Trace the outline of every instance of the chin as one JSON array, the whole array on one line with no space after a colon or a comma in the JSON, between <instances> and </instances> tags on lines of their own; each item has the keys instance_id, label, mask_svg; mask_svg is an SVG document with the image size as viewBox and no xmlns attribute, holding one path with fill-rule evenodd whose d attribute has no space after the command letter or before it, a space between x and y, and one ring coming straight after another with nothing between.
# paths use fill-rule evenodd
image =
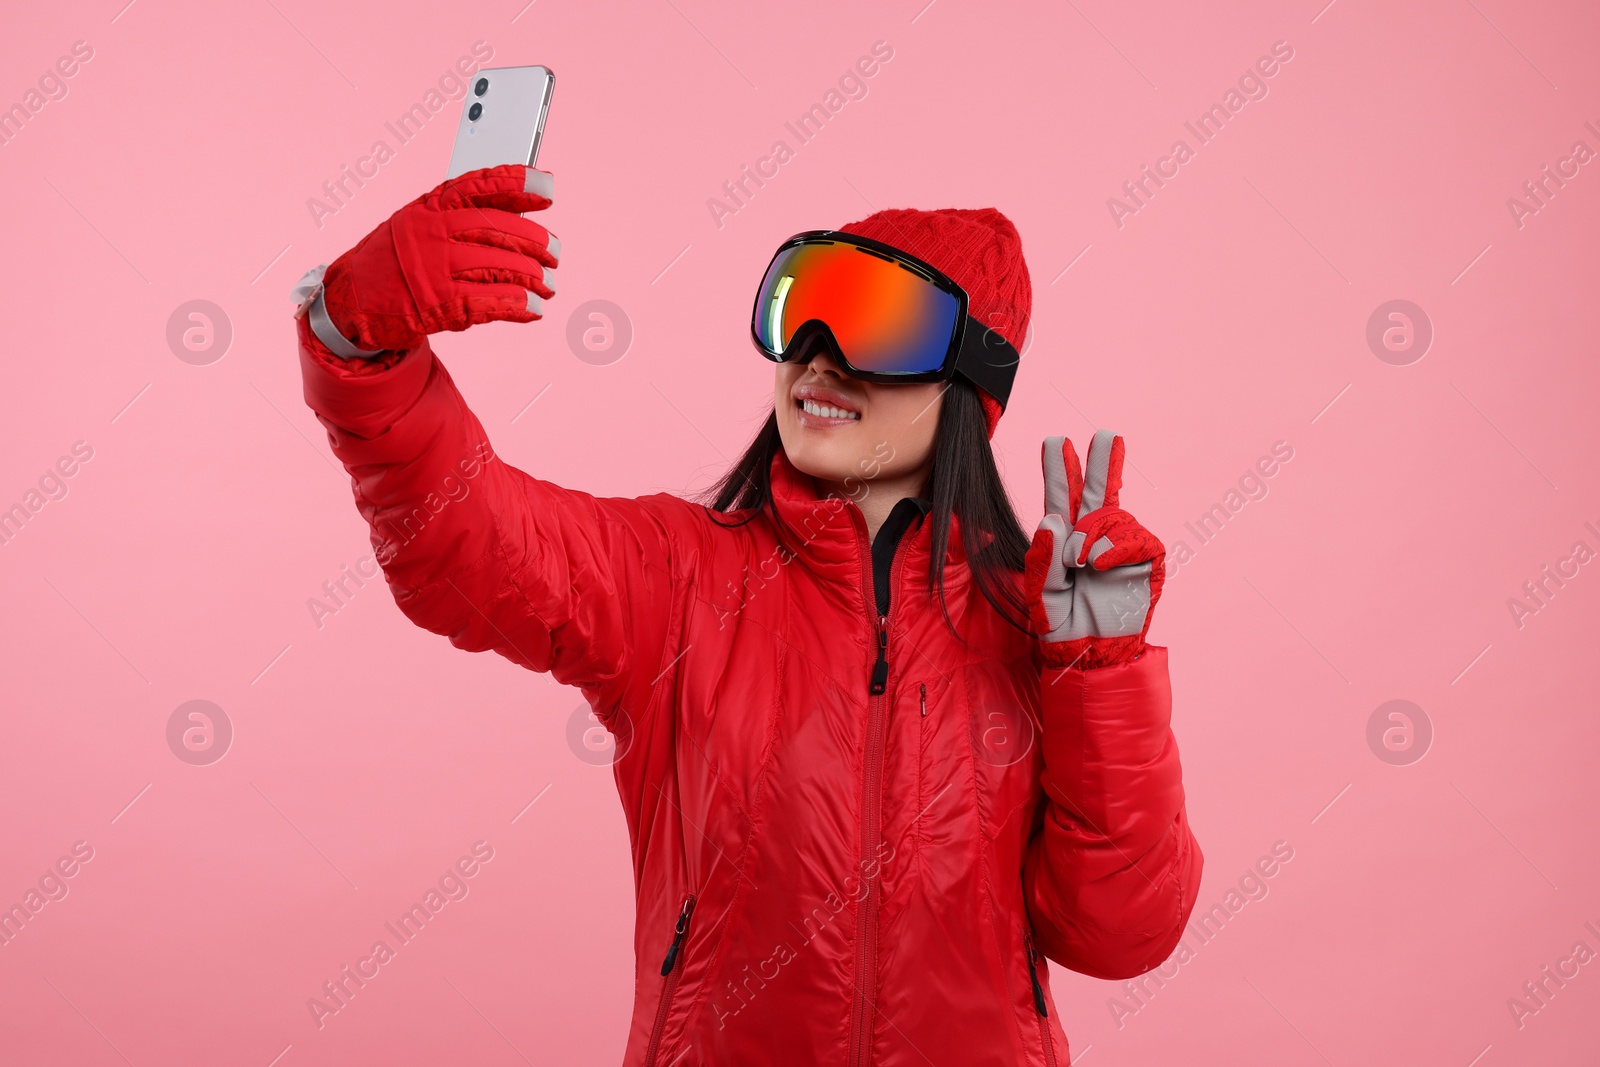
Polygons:
<instances>
[{"instance_id":1,"label":"chin","mask_svg":"<svg viewBox=\"0 0 1600 1067\"><path fill-rule=\"evenodd\" d=\"M872 458L873 450L858 426L843 432L839 430L817 431L794 425L785 426L780 421L780 434L786 454L795 468L803 473L828 482L844 483L846 478L853 477L858 480L862 477L862 463Z\"/></svg>"}]
</instances>

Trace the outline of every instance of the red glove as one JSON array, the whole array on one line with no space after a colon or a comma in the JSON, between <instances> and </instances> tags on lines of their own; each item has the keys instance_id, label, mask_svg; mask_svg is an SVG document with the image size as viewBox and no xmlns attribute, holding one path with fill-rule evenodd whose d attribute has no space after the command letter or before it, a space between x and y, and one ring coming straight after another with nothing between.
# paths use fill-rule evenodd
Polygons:
<instances>
[{"instance_id":1,"label":"red glove","mask_svg":"<svg viewBox=\"0 0 1600 1067\"><path fill-rule=\"evenodd\" d=\"M425 335L495 320L526 322L542 317L542 300L553 295L553 269L558 264L559 242L543 227L519 214L546 209L553 201L553 175L515 164L477 170L447 181L403 207L330 266L323 277L325 307L335 328L357 347L370 350L394 350L412 347Z\"/></svg>"},{"instance_id":2,"label":"red glove","mask_svg":"<svg viewBox=\"0 0 1600 1067\"><path fill-rule=\"evenodd\" d=\"M1107 430L1098 430L1090 444L1086 479L1070 439L1051 436L1043 444L1046 511L1026 558L1026 575L1034 632L1041 637L1047 666L1090 668L1128 662L1144 651L1146 631L1164 580L1164 546L1119 505L1124 453L1123 438Z\"/></svg>"}]
</instances>

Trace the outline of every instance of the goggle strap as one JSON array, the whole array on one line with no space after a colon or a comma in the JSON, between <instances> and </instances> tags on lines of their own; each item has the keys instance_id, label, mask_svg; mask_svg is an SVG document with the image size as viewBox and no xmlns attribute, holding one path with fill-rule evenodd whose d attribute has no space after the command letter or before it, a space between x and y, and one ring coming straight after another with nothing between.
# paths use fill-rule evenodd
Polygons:
<instances>
[{"instance_id":1,"label":"goggle strap","mask_svg":"<svg viewBox=\"0 0 1600 1067\"><path fill-rule=\"evenodd\" d=\"M970 315L966 322L954 369L997 401L1003 410L1006 406L1021 357L1015 348L998 332L989 328Z\"/></svg>"}]
</instances>

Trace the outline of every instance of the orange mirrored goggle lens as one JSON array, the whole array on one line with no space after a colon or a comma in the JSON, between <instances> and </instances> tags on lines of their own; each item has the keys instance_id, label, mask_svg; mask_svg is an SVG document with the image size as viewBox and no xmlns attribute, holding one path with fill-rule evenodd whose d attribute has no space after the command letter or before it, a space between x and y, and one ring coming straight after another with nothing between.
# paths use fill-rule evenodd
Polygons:
<instances>
[{"instance_id":1,"label":"orange mirrored goggle lens","mask_svg":"<svg viewBox=\"0 0 1600 1067\"><path fill-rule=\"evenodd\" d=\"M829 327L844 357L857 370L889 374L927 374L941 369L950 351L960 306L958 297L905 266L851 244L816 241L783 248L770 264L758 294L752 327L757 341L767 357L781 362L796 331L814 319Z\"/></svg>"}]
</instances>

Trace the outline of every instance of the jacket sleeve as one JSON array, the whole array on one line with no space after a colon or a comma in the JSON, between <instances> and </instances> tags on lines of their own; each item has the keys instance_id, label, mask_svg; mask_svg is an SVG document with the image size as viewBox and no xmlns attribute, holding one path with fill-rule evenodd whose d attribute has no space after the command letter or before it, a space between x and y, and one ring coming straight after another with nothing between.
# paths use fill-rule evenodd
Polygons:
<instances>
[{"instance_id":1,"label":"jacket sleeve","mask_svg":"<svg viewBox=\"0 0 1600 1067\"><path fill-rule=\"evenodd\" d=\"M690 509L690 503L670 497L598 498L530 476L496 456L481 425L428 344L371 362L339 359L320 345L302 317L298 324L304 395L352 480L356 506L371 528L371 540L397 605L410 620L469 651L492 650L514 662L585 690L605 726L628 694L630 675L649 679L659 670L671 617L673 552L665 518L673 505Z\"/></svg>"},{"instance_id":2,"label":"jacket sleeve","mask_svg":"<svg viewBox=\"0 0 1600 1067\"><path fill-rule=\"evenodd\" d=\"M1043 954L1072 970L1103 979L1129 979L1160 965L1175 948L1197 899L1203 856L1187 824L1179 754L1170 726L1171 698L1166 647L1149 646L1142 655L1125 664L1087 669L1043 669L1041 681L1045 803L1024 864L1024 893Z\"/></svg>"}]
</instances>

